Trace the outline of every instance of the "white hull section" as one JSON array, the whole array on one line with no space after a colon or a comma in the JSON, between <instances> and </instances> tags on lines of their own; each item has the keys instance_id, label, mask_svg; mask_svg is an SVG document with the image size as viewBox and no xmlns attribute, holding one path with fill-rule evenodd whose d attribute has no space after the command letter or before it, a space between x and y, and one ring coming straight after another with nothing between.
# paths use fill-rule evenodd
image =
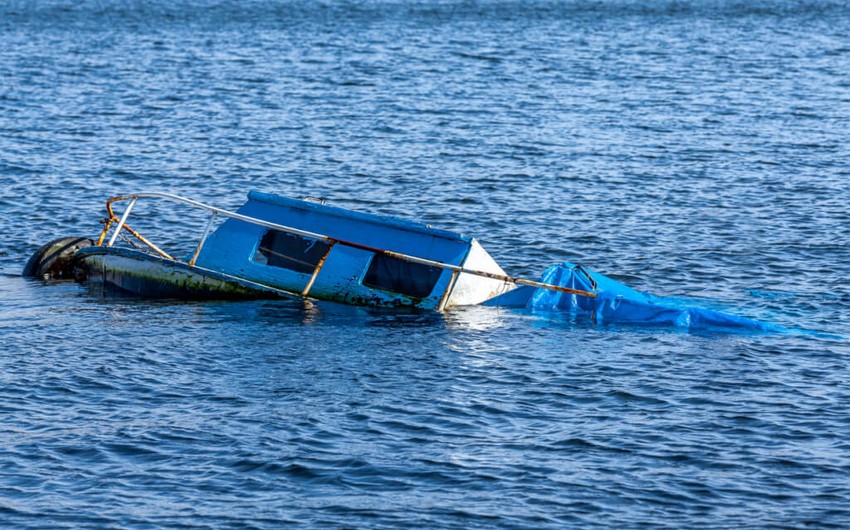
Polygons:
<instances>
[{"instance_id":1,"label":"white hull section","mask_svg":"<svg viewBox=\"0 0 850 530\"><path fill-rule=\"evenodd\" d=\"M460 273L457 279L445 305L445 309L458 306L477 305L517 287L512 283L470 274ZM462 266L465 269L491 273L506 276L505 272L474 238L470 250Z\"/></svg>"}]
</instances>

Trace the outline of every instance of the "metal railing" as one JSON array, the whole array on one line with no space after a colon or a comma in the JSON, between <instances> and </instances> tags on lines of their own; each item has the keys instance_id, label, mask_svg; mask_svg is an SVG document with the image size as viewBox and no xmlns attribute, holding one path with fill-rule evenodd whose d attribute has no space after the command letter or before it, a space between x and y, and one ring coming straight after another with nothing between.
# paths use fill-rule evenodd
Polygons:
<instances>
[{"instance_id":1,"label":"metal railing","mask_svg":"<svg viewBox=\"0 0 850 530\"><path fill-rule=\"evenodd\" d=\"M210 234L214 220L218 216L230 218L291 234L307 238L324 241L330 246L317 265L310 280L300 295L307 296L316 278L333 246L339 244L379 254L383 254L407 262L453 271L455 278L460 274L468 274L519 285L523 285L592 298L598 296L595 292L569 288L501 274L471 269L442 262L377 248L271 222L215 207L196 201L171 194L158 192L146 192L112 197L105 202L108 216L102 232L96 244L102 246L113 223L117 222L114 231L105 246L110 247L114 244L120 232L125 230L163 258L174 261L179 261L145 238L126 223L138 199L143 198L152 198L181 203L210 212L210 218L188 264L190 268L194 266ZM113 203L130 201L120 218L116 216L112 208Z\"/></svg>"}]
</instances>

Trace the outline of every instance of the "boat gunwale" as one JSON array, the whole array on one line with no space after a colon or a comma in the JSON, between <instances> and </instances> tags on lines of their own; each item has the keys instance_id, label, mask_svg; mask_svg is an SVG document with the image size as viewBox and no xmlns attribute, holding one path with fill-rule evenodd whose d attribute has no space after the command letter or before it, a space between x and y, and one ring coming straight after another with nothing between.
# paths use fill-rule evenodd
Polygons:
<instances>
[{"instance_id":1,"label":"boat gunwale","mask_svg":"<svg viewBox=\"0 0 850 530\"><path fill-rule=\"evenodd\" d=\"M76 251L76 256L80 259L84 259L89 256L103 255L108 256L112 255L155 263L160 262L165 266L183 270L183 271L210 277L217 280L238 284L242 287L257 291L266 292L287 298L311 299L309 296L253 281L245 278L236 276L220 271L210 269L178 260L165 258L140 250L128 248L99 246L92 246Z\"/></svg>"}]
</instances>

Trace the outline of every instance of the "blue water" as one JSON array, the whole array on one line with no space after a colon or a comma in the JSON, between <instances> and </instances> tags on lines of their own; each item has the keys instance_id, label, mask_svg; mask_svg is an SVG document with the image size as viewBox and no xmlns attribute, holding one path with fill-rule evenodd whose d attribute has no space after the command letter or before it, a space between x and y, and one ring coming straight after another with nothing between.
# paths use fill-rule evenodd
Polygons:
<instances>
[{"instance_id":1,"label":"blue water","mask_svg":"<svg viewBox=\"0 0 850 530\"><path fill-rule=\"evenodd\" d=\"M366 1L0 0L0 528L280 528L848 527L850 516L850 212L850 7L841 0ZM658 295L691 298L741 315L816 334L701 333L571 322L567 316L480 307L439 314L409 314L297 302L189 303L102 299L76 283L23 280L19 271L35 248L58 236L96 236L107 196L146 190L168 191L223 207L238 207L250 188L297 197L324 197L334 205L410 218L476 236L510 273L537 277L548 265L568 259ZM197 238L196 220L177 209L154 207L150 230Z\"/></svg>"}]
</instances>

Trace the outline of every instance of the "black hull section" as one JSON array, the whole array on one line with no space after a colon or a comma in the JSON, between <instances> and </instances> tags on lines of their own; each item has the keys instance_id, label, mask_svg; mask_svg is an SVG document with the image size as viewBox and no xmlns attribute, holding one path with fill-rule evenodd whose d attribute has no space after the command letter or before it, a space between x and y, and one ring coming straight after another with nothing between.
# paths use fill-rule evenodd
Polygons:
<instances>
[{"instance_id":1,"label":"black hull section","mask_svg":"<svg viewBox=\"0 0 850 530\"><path fill-rule=\"evenodd\" d=\"M286 293L241 281L223 274L191 267L186 264L165 259L134 250L105 247L90 247L77 252L76 265L80 279L107 296L126 296L148 298L192 300L241 300L270 299L286 297Z\"/></svg>"}]
</instances>

